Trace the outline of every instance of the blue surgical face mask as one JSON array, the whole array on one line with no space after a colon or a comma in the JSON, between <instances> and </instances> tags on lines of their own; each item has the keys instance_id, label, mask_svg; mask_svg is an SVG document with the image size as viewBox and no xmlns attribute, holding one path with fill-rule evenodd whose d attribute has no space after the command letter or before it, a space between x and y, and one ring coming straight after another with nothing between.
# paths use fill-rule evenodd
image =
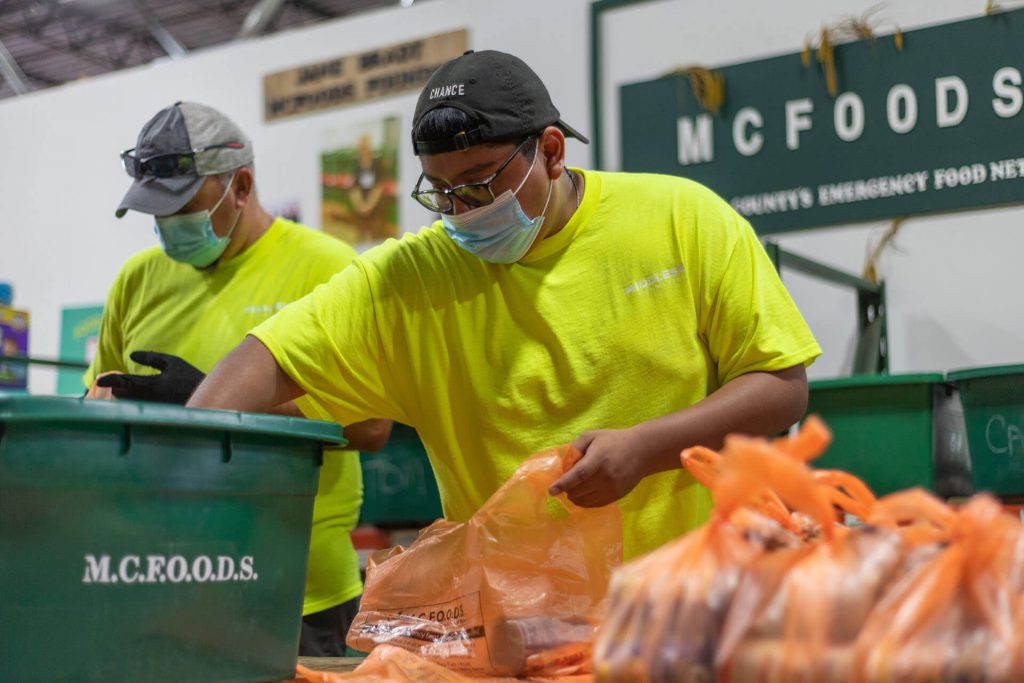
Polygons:
<instances>
[{"instance_id":1,"label":"blue surgical face mask","mask_svg":"<svg viewBox=\"0 0 1024 683\"><path fill-rule=\"evenodd\" d=\"M230 241L231 236L240 216L240 210L226 237L218 237L213 229L212 215L224 200L230 191L234 176L233 174L224 193L212 209L189 213L155 218L155 228L165 253L173 260L199 268L204 268L214 263L223 253Z\"/></svg>"},{"instance_id":2,"label":"blue surgical face mask","mask_svg":"<svg viewBox=\"0 0 1024 683\"><path fill-rule=\"evenodd\" d=\"M539 215L531 220L526 216L516 196L531 173L539 155L539 139L533 163L522 181L515 191L505 191L490 204L456 215L442 214L442 222L446 233L461 248L488 262L508 264L519 261L528 251L539 233L550 198L553 184L549 182L549 188L544 207Z\"/></svg>"}]
</instances>

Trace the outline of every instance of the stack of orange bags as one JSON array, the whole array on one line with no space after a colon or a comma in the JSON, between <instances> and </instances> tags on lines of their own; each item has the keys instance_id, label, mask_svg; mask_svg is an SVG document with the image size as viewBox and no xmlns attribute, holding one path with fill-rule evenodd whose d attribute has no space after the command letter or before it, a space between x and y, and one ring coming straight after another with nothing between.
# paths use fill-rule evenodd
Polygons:
<instances>
[{"instance_id":1,"label":"stack of orange bags","mask_svg":"<svg viewBox=\"0 0 1024 683\"><path fill-rule=\"evenodd\" d=\"M995 498L980 494L957 510L919 489L876 499L861 481L841 471L814 471L806 464L826 449L831 437L823 424L812 417L795 437L772 442L736 436L728 438L721 454L698 448L683 452L683 465L715 495L715 513L707 525L620 569L612 579L610 609L599 630L594 650L596 678L608 681L838 682L843 681L966 681L1024 681L1024 533L1019 520L1004 514ZM856 525L840 525L837 515L858 520Z\"/></svg>"}]
</instances>

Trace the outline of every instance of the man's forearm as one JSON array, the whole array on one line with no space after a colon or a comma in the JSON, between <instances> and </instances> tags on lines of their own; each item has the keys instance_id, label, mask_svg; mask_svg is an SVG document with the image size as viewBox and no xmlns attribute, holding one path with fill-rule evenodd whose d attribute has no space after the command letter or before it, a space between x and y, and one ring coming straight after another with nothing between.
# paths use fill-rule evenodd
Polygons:
<instances>
[{"instance_id":1,"label":"man's forearm","mask_svg":"<svg viewBox=\"0 0 1024 683\"><path fill-rule=\"evenodd\" d=\"M348 449L369 452L375 452L381 450L388 442L392 426L392 421L387 419L371 419L360 422L346 425L343 427ZM307 417L293 400L271 408L270 413L277 415L301 418Z\"/></svg>"},{"instance_id":2,"label":"man's forearm","mask_svg":"<svg viewBox=\"0 0 1024 683\"><path fill-rule=\"evenodd\" d=\"M649 467L651 473L676 469L680 466L679 456L682 449L695 445L720 448L727 434L773 435L789 427L802 417L806 409L807 395L806 374L803 366L796 366L779 372L756 372L741 376L728 383L700 402L686 409L650 420L634 427L635 436L644 443L650 456Z\"/></svg>"},{"instance_id":3,"label":"man's forearm","mask_svg":"<svg viewBox=\"0 0 1024 683\"><path fill-rule=\"evenodd\" d=\"M279 367L268 349L255 337L247 336L239 346L218 363L213 370L200 385L187 403L187 407L224 409L266 413L275 407L293 400L302 394L301 390Z\"/></svg>"},{"instance_id":4,"label":"man's forearm","mask_svg":"<svg viewBox=\"0 0 1024 683\"><path fill-rule=\"evenodd\" d=\"M550 487L549 492L553 495L565 492L573 503L587 507L597 507L615 501L632 491L642 478L658 472L680 469L680 451L697 444L718 449L730 432L764 436L777 433L797 421L805 412L807 396L806 375L802 365L776 372L755 372L736 378L697 404L625 429L607 429L585 432L572 444L584 453L583 458Z\"/></svg>"}]
</instances>

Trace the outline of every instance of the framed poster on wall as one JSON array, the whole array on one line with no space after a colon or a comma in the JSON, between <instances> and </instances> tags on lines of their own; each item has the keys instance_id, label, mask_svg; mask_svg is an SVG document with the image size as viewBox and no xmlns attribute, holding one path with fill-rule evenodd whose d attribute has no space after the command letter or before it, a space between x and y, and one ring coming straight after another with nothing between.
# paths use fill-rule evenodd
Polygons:
<instances>
[{"instance_id":1,"label":"framed poster on wall","mask_svg":"<svg viewBox=\"0 0 1024 683\"><path fill-rule=\"evenodd\" d=\"M398 117L386 117L379 120L352 127L340 138L345 141L324 150L321 156L322 229L358 248L365 248L399 234L397 190L398 186Z\"/></svg>"}]
</instances>

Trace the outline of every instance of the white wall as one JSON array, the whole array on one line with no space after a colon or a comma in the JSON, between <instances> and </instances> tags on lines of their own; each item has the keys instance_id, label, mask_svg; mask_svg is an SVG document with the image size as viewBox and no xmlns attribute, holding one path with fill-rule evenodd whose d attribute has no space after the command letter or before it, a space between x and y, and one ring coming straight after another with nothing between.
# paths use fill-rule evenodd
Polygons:
<instances>
[{"instance_id":1,"label":"white wall","mask_svg":"<svg viewBox=\"0 0 1024 683\"><path fill-rule=\"evenodd\" d=\"M193 55L183 61L163 63L0 102L0 201L5 219L0 227L0 278L14 281L16 303L33 311L32 354L56 356L60 307L101 301L118 267L130 253L154 243L149 220L134 214L119 222L111 214L128 183L116 154L133 143L139 128L154 112L178 98L201 101L227 111L255 140L260 195L266 204L299 198L306 223L317 224L319 215L318 166L322 144L356 125L398 113L403 138L407 134L415 94L266 125L261 118L262 75L284 68L466 26L472 47L501 49L519 54L544 77L566 120L589 133L589 2L582 0L433 0L405 9L396 8ZM891 370L904 372L1023 360L1024 322L1013 273L1024 244L1024 209L1000 209L910 220L882 267L889 289ZM606 168L618 168L618 85L657 76L681 64L726 65L799 50L805 37L826 21L868 10L877 0L716 0L657 0L604 13L604 133ZM786 282L825 348L825 356L811 369L814 377L847 373L853 341L854 301L852 294L786 273ZM869 239L885 227L881 223L791 234L781 238L783 247L854 272L861 268ZM980 15L984 0L900 0L887 5L881 17L906 29ZM400 167L401 189L410 189L418 174L416 158L403 146ZM400 207L403 226L416 229L427 214L408 199ZM571 142L570 161L588 165L590 148ZM34 376L34 392L52 391L52 381Z\"/></svg>"},{"instance_id":2,"label":"white wall","mask_svg":"<svg viewBox=\"0 0 1024 683\"><path fill-rule=\"evenodd\" d=\"M1024 209L997 209L909 220L897 241L898 249L883 257L881 273L887 280L891 372L940 371L963 366L1024 362L1024 309L1015 271L1024 243ZM618 89L622 84L654 78L682 65L720 66L799 51L805 39L823 24L847 16L860 15L877 5L877 0L787 0L778 3L759 0L719 0L713 4L694 0L657 0L604 12L603 105L604 159L606 168L619 168ZM784 271L784 280L826 351L811 370L811 377L837 376L849 373L855 333L855 297L851 292ZM888 226L878 223L792 233L777 239L784 248L855 273L862 271L868 246ZM894 23L905 30L979 16L985 3L959 0L903 0L887 2L877 16L882 21L881 32L888 33Z\"/></svg>"}]
</instances>

